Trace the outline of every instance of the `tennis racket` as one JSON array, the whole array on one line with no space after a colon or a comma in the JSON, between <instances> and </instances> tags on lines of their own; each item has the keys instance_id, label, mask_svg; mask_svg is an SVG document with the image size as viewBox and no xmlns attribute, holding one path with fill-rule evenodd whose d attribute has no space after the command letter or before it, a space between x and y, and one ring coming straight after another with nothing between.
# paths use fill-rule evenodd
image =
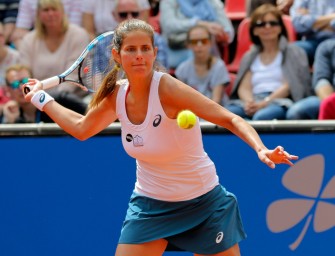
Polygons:
<instances>
[{"instance_id":1,"label":"tennis racket","mask_svg":"<svg viewBox=\"0 0 335 256\"><path fill-rule=\"evenodd\" d=\"M69 82L78 86L84 90L91 92L95 92L101 84L102 81L108 72L113 68L110 64L111 54L111 50L110 46L113 38L114 31L110 31L102 34L97 37L90 42L78 58L67 70L60 74L41 81L42 85L42 89L45 90L59 85L64 82ZM25 94L29 93L31 91L32 87L28 85L24 85L23 90ZM74 71L78 71L76 75Z\"/></svg>"}]
</instances>

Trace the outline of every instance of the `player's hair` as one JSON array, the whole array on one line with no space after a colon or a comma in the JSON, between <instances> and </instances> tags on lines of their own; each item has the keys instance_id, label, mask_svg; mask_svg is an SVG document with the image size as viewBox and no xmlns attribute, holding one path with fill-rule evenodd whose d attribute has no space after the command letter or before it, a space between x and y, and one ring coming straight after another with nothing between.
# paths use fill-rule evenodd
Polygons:
<instances>
[{"instance_id":1,"label":"player's hair","mask_svg":"<svg viewBox=\"0 0 335 256\"><path fill-rule=\"evenodd\" d=\"M254 31L257 22L264 19L265 15L270 14L271 14L276 17L276 18L279 23L280 28L281 26L281 33L279 34L279 38L284 35L287 39L287 31L284 22L283 23L282 13L277 7L272 4L263 4L254 10L252 14L251 13L250 22L249 33L251 41L256 45L262 48L262 44L258 36L254 35Z\"/></svg>"},{"instance_id":2,"label":"player's hair","mask_svg":"<svg viewBox=\"0 0 335 256\"><path fill-rule=\"evenodd\" d=\"M149 24L144 21L136 19L131 19L122 22L115 28L112 44L112 48L115 49L119 54L120 52L124 39L130 32L137 31L142 31L146 33L150 36L153 48L154 46L154 30ZM115 62L114 67L106 76L102 82L100 87L93 97L89 105L89 109L95 107L105 98L109 95L114 92L118 76L118 73L121 67L120 64ZM113 60L110 61L114 63Z\"/></svg>"},{"instance_id":3,"label":"player's hair","mask_svg":"<svg viewBox=\"0 0 335 256\"><path fill-rule=\"evenodd\" d=\"M60 0L38 0L36 16L35 21L35 26L36 34L38 38L44 38L46 34L46 30L45 26L41 21L39 17L39 11L43 9L44 8L51 7L56 9L57 10L61 10L63 13L63 18L62 23L63 33L64 33L68 30L69 24L67 16L64 11L64 7L62 1Z\"/></svg>"}]
</instances>

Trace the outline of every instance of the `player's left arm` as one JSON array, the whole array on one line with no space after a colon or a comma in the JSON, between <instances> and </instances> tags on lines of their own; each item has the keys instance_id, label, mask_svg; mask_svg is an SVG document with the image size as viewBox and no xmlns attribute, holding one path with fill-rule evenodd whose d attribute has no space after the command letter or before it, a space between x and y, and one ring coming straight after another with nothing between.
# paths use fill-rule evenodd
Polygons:
<instances>
[{"instance_id":1,"label":"player's left arm","mask_svg":"<svg viewBox=\"0 0 335 256\"><path fill-rule=\"evenodd\" d=\"M159 93L162 105L168 117L175 118L180 111L187 109L191 111L199 117L207 121L226 128L239 137L257 152L259 159L273 169L276 165L274 164L283 163L291 164L288 161L297 159L297 157L289 154L281 147L282 150L269 150L263 143L257 132L250 124L240 117L229 111L223 107L194 89L180 81L168 75L164 75L161 79L161 83L159 89ZM283 157L274 159L273 156L279 153Z\"/></svg>"}]
</instances>

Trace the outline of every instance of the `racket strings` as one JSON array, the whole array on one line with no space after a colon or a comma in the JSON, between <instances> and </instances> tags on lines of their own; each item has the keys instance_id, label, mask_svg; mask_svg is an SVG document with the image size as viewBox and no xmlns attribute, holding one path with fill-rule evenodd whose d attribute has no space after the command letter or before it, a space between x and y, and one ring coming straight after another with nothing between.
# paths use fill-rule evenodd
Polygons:
<instances>
[{"instance_id":1,"label":"racket strings","mask_svg":"<svg viewBox=\"0 0 335 256\"><path fill-rule=\"evenodd\" d=\"M104 78L110 71L113 67L113 61L111 64L111 49L112 35L107 35L109 36L103 37L97 42L90 50L84 60L81 67L80 74L81 81L89 90L89 91L93 92L97 91L102 82Z\"/></svg>"}]
</instances>

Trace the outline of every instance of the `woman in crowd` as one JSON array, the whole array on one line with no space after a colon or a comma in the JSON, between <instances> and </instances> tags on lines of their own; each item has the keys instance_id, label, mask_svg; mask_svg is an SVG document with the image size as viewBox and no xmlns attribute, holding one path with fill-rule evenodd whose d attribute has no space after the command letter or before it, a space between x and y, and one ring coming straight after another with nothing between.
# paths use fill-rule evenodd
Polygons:
<instances>
[{"instance_id":1,"label":"woman in crowd","mask_svg":"<svg viewBox=\"0 0 335 256\"><path fill-rule=\"evenodd\" d=\"M89 42L89 35L84 29L74 24L70 24L64 11L62 0L39 0L38 3L35 22L35 27L32 31L25 35L19 48L20 58L20 62L29 67L36 78L41 79L45 79L63 72L76 60ZM68 84L62 85L50 90L50 93L62 104L72 109L81 113L85 113L87 106L83 99L87 94L74 85Z\"/></svg>"},{"instance_id":2,"label":"woman in crowd","mask_svg":"<svg viewBox=\"0 0 335 256\"><path fill-rule=\"evenodd\" d=\"M231 101L226 107L231 111L246 119L259 120L285 119L287 110L293 103L311 94L311 80L307 58L305 52L294 44L288 43L286 29L282 19L282 14L274 5L268 4L264 4L256 9L251 16L250 31L251 40L255 44L243 57L231 94Z\"/></svg>"}]
</instances>

